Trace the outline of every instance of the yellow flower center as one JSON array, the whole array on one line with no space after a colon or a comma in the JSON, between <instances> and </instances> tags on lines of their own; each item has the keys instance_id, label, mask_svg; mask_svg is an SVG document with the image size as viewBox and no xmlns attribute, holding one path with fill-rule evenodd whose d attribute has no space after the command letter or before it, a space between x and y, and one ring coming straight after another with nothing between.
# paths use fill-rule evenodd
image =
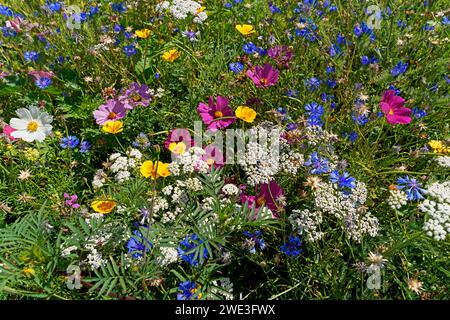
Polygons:
<instances>
[{"instance_id":1,"label":"yellow flower center","mask_svg":"<svg viewBox=\"0 0 450 320\"><path fill-rule=\"evenodd\" d=\"M220 118L223 117L223 113L220 111L215 111L214 114L215 119L216 118Z\"/></svg>"},{"instance_id":2,"label":"yellow flower center","mask_svg":"<svg viewBox=\"0 0 450 320\"><path fill-rule=\"evenodd\" d=\"M142 98L140 94L134 93L136 94L132 94L131 97L131 98L134 102L138 102L142 100Z\"/></svg>"},{"instance_id":3,"label":"yellow flower center","mask_svg":"<svg viewBox=\"0 0 450 320\"><path fill-rule=\"evenodd\" d=\"M27 126L27 130L31 132L36 132L38 130L39 124L35 121L33 120L29 122Z\"/></svg>"},{"instance_id":4,"label":"yellow flower center","mask_svg":"<svg viewBox=\"0 0 450 320\"><path fill-rule=\"evenodd\" d=\"M265 78L261 78L260 80L260 84L262 85L266 85L268 82L269 81Z\"/></svg>"},{"instance_id":5,"label":"yellow flower center","mask_svg":"<svg viewBox=\"0 0 450 320\"><path fill-rule=\"evenodd\" d=\"M389 109L391 110L387 113L390 115L393 115L394 113L393 109Z\"/></svg>"}]
</instances>

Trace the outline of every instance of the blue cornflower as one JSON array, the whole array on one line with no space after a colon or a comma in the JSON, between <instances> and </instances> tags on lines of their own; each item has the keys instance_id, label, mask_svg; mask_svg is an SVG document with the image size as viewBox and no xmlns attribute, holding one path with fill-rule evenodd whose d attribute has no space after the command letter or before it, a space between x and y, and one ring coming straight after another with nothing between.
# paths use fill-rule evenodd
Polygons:
<instances>
[{"instance_id":1,"label":"blue cornflower","mask_svg":"<svg viewBox=\"0 0 450 320\"><path fill-rule=\"evenodd\" d=\"M60 146L65 149L68 148L73 149L78 145L80 141L79 138L73 135L70 136L62 138L60 142Z\"/></svg>"},{"instance_id":2,"label":"blue cornflower","mask_svg":"<svg viewBox=\"0 0 450 320\"><path fill-rule=\"evenodd\" d=\"M85 140L81 142L79 150L81 153L85 153L89 152L90 148L91 150L92 145L89 141Z\"/></svg>"},{"instance_id":3,"label":"blue cornflower","mask_svg":"<svg viewBox=\"0 0 450 320\"><path fill-rule=\"evenodd\" d=\"M353 121L357 124L361 126L366 124L369 120L368 116L364 114L361 114L356 116L354 111L353 113L352 111L351 116Z\"/></svg>"},{"instance_id":4,"label":"blue cornflower","mask_svg":"<svg viewBox=\"0 0 450 320\"><path fill-rule=\"evenodd\" d=\"M27 51L25 52L24 53L24 58L27 62L36 61L38 59L39 55L37 52L33 51Z\"/></svg>"},{"instance_id":5,"label":"blue cornflower","mask_svg":"<svg viewBox=\"0 0 450 320\"><path fill-rule=\"evenodd\" d=\"M442 24L445 25L450 25L450 21L449 17L445 16L442 18Z\"/></svg>"},{"instance_id":6,"label":"blue cornflower","mask_svg":"<svg viewBox=\"0 0 450 320\"><path fill-rule=\"evenodd\" d=\"M407 24L406 22L402 20L398 20L397 23L397 27L401 29L402 29L406 28Z\"/></svg>"},{"instance_id":7,"label":"blue cornflower","mask_svg":"<svg viewBox=\"0 0 450 320\"><path fill-rule=\"evenodd\" d=\"M330 47L329 52L330 56L333 57L342 53L341 47L336 44L334 44Z\"/></svg>"},{"instance_id":8,"label":"blue cornflower","mask_svg":"<svg viewBox=\"0 0 450 320\"><path fill-rule=\"evenodd\" d=\"M113 30L115 33L119 33L123 31L125 28L119 24L115 24L113 28Z\"/></svg>"},{"instance_id":9,"label":"blue cornflower","mask_svg":"<svg viewBox=\"0 0 450 320\"><path fill-rule=\"evenodd\" d=\"M3 26L2 28L2 32L5 37L14 37L18 34L17 33L13 28L6 27L8 26Z\"/></svg>"},{"instance_id":10,"label":"blue cornflower","mask_svg":"<svg viewBox=\"0 0 450 320\"><path fill-rule=\"evenodd\" d=\"M8 7L3 5L0 5L0 15L11 16L13 16L14 12Z\"/></svg>"},{"instance_id":11,"label":"blue cornflower","mask_svg":"<svg viewBox=\"0 0 450 320\"><path fill-rule=\"evenodd\" d=\"M354 34L358 37L360 37L363 33L363 31L359 24L357 24L356 26L355 24L354 30Z\"/></svg>"},{"instance_id":12,"label":"blue cornflower","mask_svg":"<svg viewBox=\"0 0 450 320\"><path fill-rule=\"evenodd\" d=\"M38 88L43 89L44 89L51 85L52 84L52 80L50 78L44 77L38 78L40 79L35 80L35 84Z\"/></svg>"},{"instance_id":13,"label":"blue cornflower","mask_svg":"<svg viewBox=\"0 0 450 320\"><path fill-rule=\"evenodd\" d=\"M132 57L131 56L136 54L137 52L137 51L133 44L130 45L126 46L123 47L124 54L125 53L128 57Z\"/></svg>"},{"instance_id":14,"label":"blue cornflower","mask_svg":"<svg viewBox=\"0 0 450 320\"><path fill-rule=\"evenodd\" d=\"M288 97L297 97L299 92L297 91L299 90L293 89L288 89L285 95Z\"/></svg>"},{"instance_id":15,"label":"blue cornflower","mask_svg":"<svg viewBox=\"0 0 450 320\"><path fill-rule=\"evenodd\" d=\"M427 23L422 27L422 30L429 31L431 31L435 29L435 28L434 26Z\"/></svg>"},{"instance_id":16,"label":"blue cornflower","mask_svg":"<svg viewBox=\"0 0 450 320\"><path fill-rule=\"evenodd\" d=\"M232 8L232 4L230 3L225 3L225 5L224 6L229 9L230 8Z\"/></svg>"},{"instance_id":17,"label":"blue cornflower","mask_svg":"<svg viewBox=\"0 0 450 320\"><path fill-rule=\"evenodd\" d=\"M150 147L151 145L151 144L147 135L143 132L140 132L133 142L132 145L136 148L146 149Z\"/></svg>"},{"instance_id":18,"label":"blue cornflower","mask_svg":"<svg viewBox=\"0 0 450 320\"><path fill-rule=\"evenodd\" d=\"M329 163L328 159L319 157L317 152L312 152L305 164L306 165L304 166L311 167L310 172L312 174L321 174L330 172Z\"/></svg>"},{"instance_id":19,"label":"blue cornflower","mask_svg":"<svg viewBox=\"0 0 450 320\"><path fill-rule=\"evenodd\" d=\"M197 234L193 234L185 237L185 239L180 242L177 249L178 253L182 260L188 263L192 266L198 266L200 259L200 252L196 252L199 245L204 242L199 238ZM208 252L205 247L203 250L203 258L206 259L208 258Z\"/></svg>"},{"instance_id":20,"label":"blue cornflower","mask_svg":"<svg viewBox=\"0 0 450 320\"><path fill-rule=\"evenodd\" d=\"M128 254L132 254L133 259L134 258L138 258L143 256L144 252L148 251L149 249L153 247L153 245L150 241L146 241L148 245L147 246L143 243L145 238L142 234L138 229L137 229L133 231L134 236L131 236L127 243Z\"/></svg>"},{"instance_id":21,"label":"blue cornflower","mask_svg":"<svg viewBox=\"0 0 450 320\"><path fill-rule=\"evenodd\" d=\"M241 62L237 61L239 62L233 62L229 64L229 68L232 72L237 73L239 73L243 71L244 70L244 66Z\"/></svg>"},{"instance_id":22,"label":"blue cornflower","mask_svg":"<svg viewBox=\"0 0 450 320\"><path fill-rule=\"evenodd\" d=\"M52 12L58 12L60 11L62 7L62 3L55 1L56 2L46 1L46 3L45 7Z\"/></svg>"},{"instance_id":23,"label":"blue cornflower","mask_svg":"<svg viewBox=\"0 0 450 320\"><path fill-rule=\"evenodd\" d=\"M407 70L408 64L409 63L404 63L400 60L397 64L397 65L392 68L391 71L391 75L395 77L403 73Z\"/></svg>"},{"instance_id":24,"label":"blue cornflower","mask_svg":"<svg viewBox=\"0 0 450 320\"><path fill-rule=\"evenodd\" d=\"M407 195L407 200L410 201L424 199L423 195L421 194L427 192L421 188L421 184L414 178L410 178L409 176L405 176L397 179L398 186L397 184L396 188L402 190L403 188Z\"/></svg>"},{"instance_id":25,"label":"blue cornflower","mask_svg":"<svg viewBox=\"0 0 450 320\"><path fill-rule=\"evenodd\" d=\"M261 237L262 233L259 229L253 233L246 231L243 232L244 235L250 239L246 239L243 245L243 247L248 249L250 253L254 254L255 252L256 254L256 249L259 248L260 250L264 250L266 246L264 241Z\"/></svg>"},{"instance_id":26,"label":"blue cornflower","mask_svg":"<svg viewBox=\"0 0 450 320\"><path fill-rule=\"evenodd\" d=\"M305 80L305 84L306 88L310 91L313 92L319 89L321 82L321 80L315 77L311 77L311 78Z\"/></svg>"},{"instance_id":27,"label":"blue cornflower","mask_svg":"<svg viewBox=\"0 0 450 320\"><path fill-rule=\"evenodd\" d=\"M425 110L417 108L418 107L414 107L412 110L412 114L418 119L425 117L427 113L426 112Z\"/></svg>"},{"instance_id":28,"label":"blue cornflower","mask_svg":"<svg viewBox=\"0 0 450 320\"><path fill-rule=\"evenodd\" d=\"M96 14L99 13L99 9L98 5L94 5L96 6L91 6L89 10L89 16L91 17Z\"/></svg>"},{"instance_id":29,"label":"blue cornflower","mask_svg":"<svg viewBox=\"0 0 450 320\"><path fill-rule=\"evenodd\" d=\"M362 56L361 59L362 66L363 64L364 66L369 64L370 62L370 60L368 56Z\"/></svg>"},{"instance_id":30,"label":"blue cornflower","mask_svg":"<svg viewBox=\"0 0 450 320\"><path fill-rule=\"evenodd\" d=\"M315 102L311 102L311 103L305 105L304 108L305 110L309 116L314 116L319 117L323 115L324 113L324 107L321 105Z\"/></svg>"},{"instance_id":31,"label":"blue cornflower","mask_svg":"<svg viewBox=\"0 0 450 320\"><path fill-rule=\"evenodd\" d=\"M323 127L324 124L321 118L317 116L311 116L307 118L307 125L311 127L314 126Z\"/></svg>"},{"instance_id":32,"label":"blue cornflower","mask_svg":"<svg viewBox=\"0 0 450 320\"><path fill-rule=\"evenodd\" d=\"M299 236L297 236L289 235L289 240L280 246L280 251L288 256L295 257L299 256L302 252L302 251L301 247L302 243Z\"/></svg>"},{"instance_id":33,"label":"blue cornflower","mask_svg":"<svg viewBox=\"0 0 450 320\"><path fill-rule=\"evenodd\" d=\"M257 47L256 45L251 42L249 42L243 45L243 49L244 53L248 54L252 54L256 52L258 48Z\"/></svg>"},{"instance_id":34,"label":"blue cornflower","mask_svg":"<svg viewBox=\"0 0 450 320\"><path fill-rule=\"evenodd\" d=\"M343 35L339 33L337 36L336 41L338 44L345 45L347 44L345 37L344 35L343 37Z\"/></svg>"},{"instance_id":35,"label":"blue cornflower","mask_svg":"<svg viewBox=\"0 0 450 320\"><path fill-rule=\"evenodd\" d=\"M128 32L124 32L124 36L126 39L130 39L133 35L132 33Z\"/></svg>"},{"instance_id":36,"label":"blue cornflower","mask_svg":"<svg viewBox=\"0 0 450 320\"><path fill-rule=\"evenodd\" d=\"M352 131L349 135L349 140L353 143L357 140L358 136L358 134L354 131Z\"/></svg>"},{"instance_id":37,"label":"blue cornflower","mask_svg":"<svg viewBox=\"0 0 450 320\"><path fill-rule=\"evenodd\" d=\"M340 174L338 170L334 170L330 173L329 180L333 183L337 183L339 188L342 189L352 189L356 187L355 182L355 178L351 177L348 172L344 171L342 175Z\"/></svg>"},{"instance_id":38,"label":"blue cornflower","mask_svg":"<svg viewBox=\"0 0 450 320\"><path fill-rule=\"evenodd\" d=\"M158 72L155 73L155 78L158 79L160 78L160 73Z\"/></svg>"},{"instance_id":39,"label":"blue cornflower","mask_svg":"<svg viewBox=\"0 0 450 320\"><path fill-rule=\"evenodd\" d=\"M202 293L196 294L196 292L200 287L193 282L189 280L186 280L180 284L178 288L178 289L182 292L177 294L177 300L197 300L202 297Z\"/></svg>"},{"instance_id":40,"label":"blue cornflower","mask_svg":"<svg viewBox=\"0 0 450 320\"><path fill-rule=\"evenodd\" d=\"M326 73L329 74L331 73L335 73L335 67L333 66L327 66L326 69Z\"/></svg>"},{"instance_id":41,"label":"blue cornflower","mask_svg":"<svg viewBox=\"0 0 450 320\"><path fill-rule=\"evenodd\" d=\"M387 88L390 90L394 90L396 94L396 95L400 95L401 92L400 89L396 88L394 85L391 85Z\"/></svg>"},{"instance_id":42,"label":"blue cornflower","mask_svg":"<svg viewBox=\"0 0 450 320\"><path fill-rule=\"evenodd\" d=\"M281 8L280 8L274 4L272 3L274 2L270 1L267 3L269 4L269 8L272 14L282 13Z\"/></svg>"},{"instance_id":43,"label":"blue cornflower","mask_svg":"<svg viewBox=\"0 0 450 320\"><path fill-rule=\"evenodd\" d=\"M116 12L121 13L127 11L127 7L124 2L119 2L121 3L112 3L111 5L111 9Z\"/></svg>"}]
</instances>

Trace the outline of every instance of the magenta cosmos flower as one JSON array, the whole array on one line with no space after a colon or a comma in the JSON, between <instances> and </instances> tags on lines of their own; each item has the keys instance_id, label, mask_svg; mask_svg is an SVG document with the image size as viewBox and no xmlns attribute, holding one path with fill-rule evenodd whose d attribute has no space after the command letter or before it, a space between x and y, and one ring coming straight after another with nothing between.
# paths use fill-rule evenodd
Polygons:
<instances>
[{"instance_id":1,"label":"magenta cosmos flower","mask_svg":"<svg viewBox=\"0 0 450 320\"><path fill-rule=\"evenodd\" d=\"M383 112L386 116L387 122L390 124L409 124L411 121L411 113L412 113L411 109L404 107L405 100L401 97L395 95L395 90L387 90L384 94L380 103L380 106Z\"/></svg>"},{"instance_id":2,"label":"magenta cosmos flower","mask_svg":"<svg viewBox=\"0 0 450 320\"><path fill-rule=\"evenodd\" d=\"M42 71L32 70L34 71L30 71L28 74L33 77L35 81L39 81L42 78L46 78L51 79L54 77L54 73L52 71L46 72L48 71Z\"/></svg>"},{"instance_id":3,"label":"magenta cosmos flower","mask_svg":"<svg viewBox=\"0 0 450 320\"><path fill-rule=\"evenodd\" d=\"M133 109L138 106L147 107L152 99L152 97L149 92L149 87L144 84L140 86L140 85L136 83L132 83L126 90L124 94L119 97L119 99L124 105L125 109Z\"/></svg>"},{"instance_id":4,"label":"magenta cosmos flower","mask_svg":"<svg viewBox=\"0 0 450 320\"><path fill-rule=\"evenodd\" d=\"M186 145L187 149L194 146L196 142L192 138L187 128L177 128L170 131L164 143L165 148L168 149L172 143L178 143L182 142Z\"/></svg>"},{"instance_id":5,"label":"magenta cosmos flower","mask_svg":"<svg viewBox=\"0 0 450 320\"><path fill-rule=\"evenodd\" d=\"M285 201L283 189L279 186L275 180L271 180L269 184L265 183L260 186L260 190L258 195L254 196L249 195L242 193L240 197L242 205L246 203L250 209L255 204L255 214L258 212L259 208L264 206L272 211L272 218L280 218L279 212L281 212L285 206Z\"/></svg>"},{"instance_id":6,"label":"magenta cosmos flower","mask_svg":"<svg viewBox=\"0 0 450 320\"><path fill-rule=\"evenodd\" d=\"M110 99L104 104L100 106L98 110L94 111L93 114L97 124L102 125L109 121L113 121L121 119L126 116L127 110L124 106L120 101L114 99Z\"/></svg>"},{"instance_id":7,"label":"magenta cosmos flower","mask_svg":"<svg viewBox=\"0 0 450 320\"><path fill-rule=\"evenodd\" d=\"M217 129L222 129L227 127L236 121L233 110L228 106L228 102L227 98L221 96L217 96L216 103L214 105L214 100L212 96L209 99L208 105L202 102L198 105L197 111L202 119L203 122L207 125L207 129L213 131L217 131Z\"/></svg>"},{"instance_id":8,"label":"magenta cosmos flower","mask_svg":"<svg viewBox=\"0 0 450 320\"><path fill-rule=\"evenodd\" d=\"M212 144L207 146L204 148L205 154L202 156L202 160L206 162L207 163L209 167L214 166L214 168L222 168L224 165L224 156L221 150L218 146Z\"/></svg>"},{"instance_id":9,"label":"magenta cosmos flower","mask_svg":"<svg viewBox=\"0 0 450 320\"><path fill-rule=\"evenodd\" d=\"M8 139L12 141L13 141L17 138L14 138L11 134L15 131L17 130L13 128L9 125L5 125L3 128L3 134L5 134Z\"/></svg>"},{"instance_id":10,"label":"magenta cosmos flower","mask_svg":"<svg viewBox=\"0 0 450 320\"><path fill-rule=\"evenodd\" d=\"M256 66L253 70L247 70L247 76L255 83L256 87L261 88L266 88L273 85L277 84L279 75L279 71L273 67L269 64L265 64L264 66Z\"/></svg>"}]
</instances>

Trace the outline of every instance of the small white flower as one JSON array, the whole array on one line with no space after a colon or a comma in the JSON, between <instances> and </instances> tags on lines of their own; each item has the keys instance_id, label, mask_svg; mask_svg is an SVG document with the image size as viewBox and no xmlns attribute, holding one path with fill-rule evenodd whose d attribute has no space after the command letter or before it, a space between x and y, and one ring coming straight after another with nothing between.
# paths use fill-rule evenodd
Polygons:
<instances>
[{"instance_id":1,"label":"small white flower","mask_svg":"<svg viewBox=\"0 0 450 320\"><path fill-rule=\"evenodd\" d=\"M17 131L15 131L10 134L15 138L19 138L25 140L23 141L32 142L36 140L41 142L51 133L52 127L50 124L53 119L47 112L40 111L38 107L34 106L30 106L29 109L23 108L16 110L16 114L17 114L19 118L12 118L10 121L10 126Z\"/></svg>"}]
</instances>

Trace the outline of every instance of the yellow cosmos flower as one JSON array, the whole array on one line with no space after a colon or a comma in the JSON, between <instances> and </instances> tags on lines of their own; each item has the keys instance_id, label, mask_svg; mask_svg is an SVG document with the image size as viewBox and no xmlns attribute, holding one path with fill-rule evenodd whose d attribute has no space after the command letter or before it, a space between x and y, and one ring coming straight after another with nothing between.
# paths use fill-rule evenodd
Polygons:
<instances>
[{"instance_id":1,"label":"yellow cosmos flower","mask_svg":"<svg viewBox=\"0 0 450 320\"><path fill-rule=\"evenodd\" d=\"M181 142L173 142L169 144L169 150L174 153L180 155L184 154L186 150L186 146L185 143Z\"/></svg>"},{"instance_id":2,"label":"yellow cosmos flower","mask_svg":"<svg viewBox=\"0 0 450 320\"><path fill-rule=\"evenodd\" d=\"M161 177L166 177L170 175L170 172L168 167L170 163L165 163L158 161L154 162L150 160L143 162L140 168L140 172L145 178L149 178L149 177L153 180L158 178Z\"/></svg>"},{"instance_id":3,"label":"yellow cosmos flower","mask_svg":"<svg viewBox=\"0 0 450 320\"><path fill-rule=\"evenodd\" d=\"M240 106L236 109L235 113L236 117L246 122L251 123L253 122L256 117L257 114L255 110L249 107L245 106Z\"/></svg>"},{"instance_id":4,"label":"yellow cosmos flower","mask_svg":"<svg viewBox=\"0 0 450 320\"><path fill-rule=\"evenodd\" d=\"M147 39L150 35L151 31L149 29L145 28L144 29L138 30L135 31L136 36L143 39Z\"/></svg>"},{"instance_id":5,"label":"yellow cosmos flower","mask_svg":"<svg viewBox=\"0 0 450 320\"><path fill-rule=\"evenodd\" d=\"M435 153L441 153L443 154L450 153L450 147L445 146L441 141L436 140L432 140L428 142L428 143Z\"/></svg>"},{"instance_id":6,"label":"yellow cosmos flower","mask_svg":"<svg viewBox=\"0 0 450 320\"><path fill-rule=\"evenodd\" d=\"M178 58L181 54L177 49L172 49L163 53L162 58L165 61L172 62Z\"/></svg>"},{"instance_id":7,"label":"yellow cosmos flower","mask_svg":"<svg viewBox=\"0 0 450 320\"><path fill-rule=\"evenodd\" d=\"M246 24L242 25L236 25L235 27L240 33L244 35L248 35L254 33L255 31L252 25L249 25Z\"/></svg>"},{"instance_id":8,"label":"yellow cosmos flower","mask_svg":"<svg viewBox=\"0 0 450 320\"><path fill-rule=\"evenodd\" d=\"M103 126L102 128L105 132L113 134L115 134L119 133L123 131L123 125L122 121L107 121Z\"/></svg>"},{"instance_id":9,"label":"yellow cosmos flower","mask_svg":"<svg viewBox=\"0 0 450 320\"><path fill-rule=\"evenodd\" d=\"M91 203L91 207L95 212L104 214L109 213L115 208L116 204L117 203L113 200L96 200Z\"/></svg>"}]
</instances>

